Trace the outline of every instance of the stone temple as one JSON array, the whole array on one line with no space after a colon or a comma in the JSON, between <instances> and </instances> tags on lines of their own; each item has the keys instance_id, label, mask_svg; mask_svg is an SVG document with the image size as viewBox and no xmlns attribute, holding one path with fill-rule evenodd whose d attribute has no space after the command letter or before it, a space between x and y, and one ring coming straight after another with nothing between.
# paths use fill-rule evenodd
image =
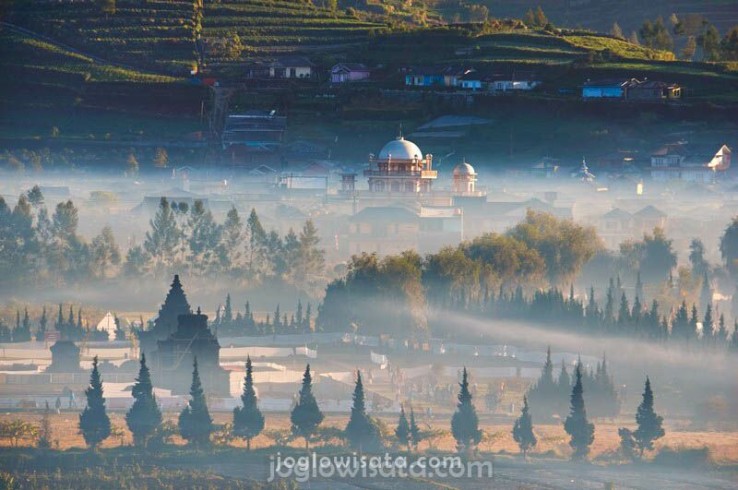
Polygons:
<instances>
[{"instance_id":1,"label":"stone temple","mask_svg":"<svg viewBox=\"0 0 738 490\"><path fill-rule=\"evenodd\" d=\"M172 394L187 394L190 388L194 359L197 358L199 371L204 391L209 394L220 396L229 396L229 373L219 366L219 356L220 346L217 339L210 330L207 323L208 317L200 312L199 307L197 313L179 315L176 330L169 335L166 339L158 341L156 355L157 361L158 381L157 385L163 388L172 390Z\"/></svg>"},{"instance_id":2,"label":"stone temple","mask_svg":"<svg viewBox=\"0 0 738 490\"><path fill-rule=\"evenodd\" d=\"M178 319L180 315L190 314L191 310L178 275L175 275L169 291L163 304L160 309L156 318L152 329L139 332L140 350L147 355L151 362L155 364L155 352L157 348L157 342L166 339L175 332L178 326Z\"/></svg>"}]
</instances>

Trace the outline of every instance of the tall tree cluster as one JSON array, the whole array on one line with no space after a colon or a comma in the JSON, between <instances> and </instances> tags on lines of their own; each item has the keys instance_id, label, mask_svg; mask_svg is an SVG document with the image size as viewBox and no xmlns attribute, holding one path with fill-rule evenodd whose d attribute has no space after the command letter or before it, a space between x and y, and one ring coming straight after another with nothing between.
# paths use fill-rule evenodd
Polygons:
<instances>
[{"instance_id":1,"label":"tall tree cluster","mask_svg":"<svg viewBox=\"0 0 738 490\"><path fill-rule=\"evenodd\" d=\"M244 224L235 207L229 211L223 223L217 223L202 201L196 200L191 208L185 203L171 203L162 197L157 213L151 221L144 243L129 250L127 258L127 272L132 275L168 273L175 270L201 276L209 276L226 272L234 277L246 277L258 281L268 277L276 277L300 285L312 282L324 272L324 251L318 247L320 240L313 222L308 220L298 234L291 230L282 238L276 231L266 232L254 208Z\"/></svg>"}]
</instances>

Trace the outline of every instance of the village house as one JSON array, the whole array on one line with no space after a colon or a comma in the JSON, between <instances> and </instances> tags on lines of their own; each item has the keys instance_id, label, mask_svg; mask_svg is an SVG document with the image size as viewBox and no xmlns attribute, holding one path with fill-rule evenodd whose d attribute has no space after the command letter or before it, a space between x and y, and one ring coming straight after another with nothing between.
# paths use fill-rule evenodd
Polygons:
<instances>
[{"instance_id":1,"label":"village house","mask_svg":"<svg viewBox=\"0 0 738 490\"><path fill-rule=\"evenodd\" d=\"M683 142L663 146L651 154L650 174L653 180L663 182L673 180L679 180L698 183L713 183L730 168L731 150L727 145L721 145L716 152L714 147L703 145L693 145Z\"/></svg>"},{"instance_id":2,"label":"village house","mask_svg":"<svg viewBox=\"0 0 738 490\"><path fill-rule=\"evenodd\" d=\"M315 65L306 57L293 55L280 58L269 65L269 78L309 79L313 77Z\"/></svg>"},{"instance_id":3,"label":"village house","mask_svg":"<svg viewBox=\"0 0 738 490\"><path fill-rule=\"evenodd\" d=\"M582 99L615 99L645 102L664 101L675 100L681 98L682 90L679 84L645 80L641 81L634 78L629 79L620 79L589 81L585 82L582 88Z\"/></svg>"},{"instance_id":4,"label":"village house","mask_svg":"<svg viewBox=\"0 0 738 490\"><path fill-rule=\"evenodd\" d=\"M355 82L368 79L370 76L370 70L366 65L359 63L338 63L332 67L330 77L331 83L335 84Z\"/></svg>"},{"instance_id":5,"label":"village house","mask_svg":"<svg viewBox=\"0 0 738 490\"><path fill-rule=\"evenodd\" d=\"M680 99L682 90L678 84L674 83L667 83L659 81L650 81L646 80L630 87L627 93L628 100L655 101L662 101Z\"/></svg>"},{"instance_id":6,"label":"village house","mask_svg":"<svg viewBox=\"0 0 738 490\"><path fill-rule=\"evenodd\" d=\"M582 88L582 99L626 99L628 89L639 82L633 78L632 79L600 80L585 82Z\"/></svg>"},{"instance_id":7,"label":"village house","mask_svg":"<svg viewBox=\"0 0 738 490\"><path fill-rule=\"evenodd\" d=\"M416 87L456 87L461 86L461 80L464 76L473 71L473 68L455 66L437 67L413 67L407 70L405 76L405 85Z\"/></svg>"}]
</instances>

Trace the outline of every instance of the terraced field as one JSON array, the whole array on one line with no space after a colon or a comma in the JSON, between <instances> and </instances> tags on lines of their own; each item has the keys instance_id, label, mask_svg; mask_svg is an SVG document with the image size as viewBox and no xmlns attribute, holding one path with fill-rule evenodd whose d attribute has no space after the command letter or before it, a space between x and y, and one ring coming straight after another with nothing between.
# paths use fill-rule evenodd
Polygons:
<instances>
[{"instance_id":1,"label":"terraced field","mask_svg":"<svg viewBox=\"0 0 738 490\"><path fill-rule=\"evenodd\" d=\"M117 0L114 12L103 12L99 2L38 0L19 4L8 16L8 21L61 41L82 51L117 62L155 71L161 74L181 77L187 75L197 59L195 8L192 0L149 0L145 1ZM384 27L379 24L357 20L342 13L334 13L294 0L254 1L238 0L224 0L218 3L204 2L201 23L203 46L237 32L244 47L242 58L266 56L286 51L308 51L321 48L340 49L348 45L365 42L371 32Z\"/></svg>"}]
</instances>

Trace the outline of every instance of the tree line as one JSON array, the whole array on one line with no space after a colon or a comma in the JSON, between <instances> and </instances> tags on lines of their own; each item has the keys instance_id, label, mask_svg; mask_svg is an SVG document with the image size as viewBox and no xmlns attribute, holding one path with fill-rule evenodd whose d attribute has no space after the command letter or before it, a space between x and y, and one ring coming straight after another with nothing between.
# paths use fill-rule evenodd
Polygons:
<instances>
[{"instance_id":1,"label":"tree line","mask_svg":"<svg viewBox=\"0 0 738 490\"><path fill-rule=\"evenodd\" d=\"M223 441L240 438L246 441L247 450L251 450L251 441L265 429L265 417L258 407L258 400L254 386L252 362L248 358L240 405L233 409L232 423L225 426L228 435L218 431L209 412L196 361L193 365L190 399L178 417L177 432L194 448L205 449L215 440ZM345 441L351 449L361 452L382 451L386 442L396 443L408 451L417 450L418 443L429 435L419 428L411 406L409 418L402 405L397 423L389 436L381 430L381 424L367 412L361 372L357 370L349 420L344 429L331 432L330 436ZM134 402L124 418L133 438L134 446L141 448L161 448L167 441L171 429L164 421L154 393L146 358L142 354L139 373L132 390ZM654 411L654 397L650 380L646 378L643 399L636 412L636 429L623 428L619 430L621 455L634 459L642 458L645 451L654 450L654 441L664 436L663 418ZM586 459L595 436L595 425L589 421L584 395L586 387L580 362L574 370L568 405L568 414L563 423L572 451L572 460ZM87 403L79 418L79 429L88 447L94 450L114 432L106 407L102 381L95 357L88 387L85 392ZM458 401L450 422L451 432L457 444L457 452L470 456L476 454L483 435L469 387L469 372L464 368L459 386ZM290 413L291 436L303 438L307 451L319 432L324 418L312 390L312 374L308 363L305 370L297 400ZM16 442L29 436L37 439L40 448L50 448L51 435L48 404L40 428L27 424L4 422L0 428L0 435ZM513 424L512 434L524 458L537 443L529 401L531 397L525 395L520 415Z\"/></svg>"},{"instance_id":2,"label":"tree line","mask_svg":"<svg viewBox=\"0 0 738 490\"><path fill-rule=\"evenodd\" d=\"M317 327L326 331L343 331L352 328L364 334L393 333L410 337L423 337L428 335L427 306L446 308L456 305L478 303L489 297L489 292L499 288L507 289L524 285L530 287L552 283L566 283L572 280L601 247L599 238L593 228L578 225L569 220L558 219L552 215L529 210L524 220L504 234L488 233L454 247L446 247L424 258L412 250L380 258L375 254L360 254L350 259L346 276L329 283L316 320Z\"/></svg>"},{"instance_id":3,"label":"tree line","mask_svg":"<svg viewBox=\"0 0 738 490\"><path fill-rule=\"evenodd\" d=\"M216 312L216 316L212 323L219 335L236 336L279 335L308 333L313 330L312 319L312 306L309 302L305 308L299 299L295 311L288 316L287 312L280 309L279 303L272 314L267 314L263 320L256 320L249 301L246 302L244 312L237 311L234 316L231 300L231 295L227 294L225 304L219 307Z\"/></svg>"},{"instance_id":4,"label":"tree line","mask_svg":"<svg viewBox=\"0 0 738 490\"><path fill-rule=\"evenodd\" d=\"M121 274L138 279L147 275L160 276L174 270L196 276L213 277L226 274L231 277L256 282L271 278L284 280L302 287L317 282L324 271L324 251L318 247L320 238L312 220L307 220L299 232L290 229L285 236L265 230L254 208L244 223L235 207L229 211L223 223L218 223L202 201L196 200L191 207L186 202L170 203L166 198L162 199L143 242L130 248L124 257L110 227L106 226L89 243L78 233L79 211L71 200L59 203L51 215L44 203L44 197L39 187L35 186L21 197L13 209L0 196L0 281L7 288L27 285L52 284L57 286L74 284L93 279L103 280Z\"/></svg>"}]
</instances>

